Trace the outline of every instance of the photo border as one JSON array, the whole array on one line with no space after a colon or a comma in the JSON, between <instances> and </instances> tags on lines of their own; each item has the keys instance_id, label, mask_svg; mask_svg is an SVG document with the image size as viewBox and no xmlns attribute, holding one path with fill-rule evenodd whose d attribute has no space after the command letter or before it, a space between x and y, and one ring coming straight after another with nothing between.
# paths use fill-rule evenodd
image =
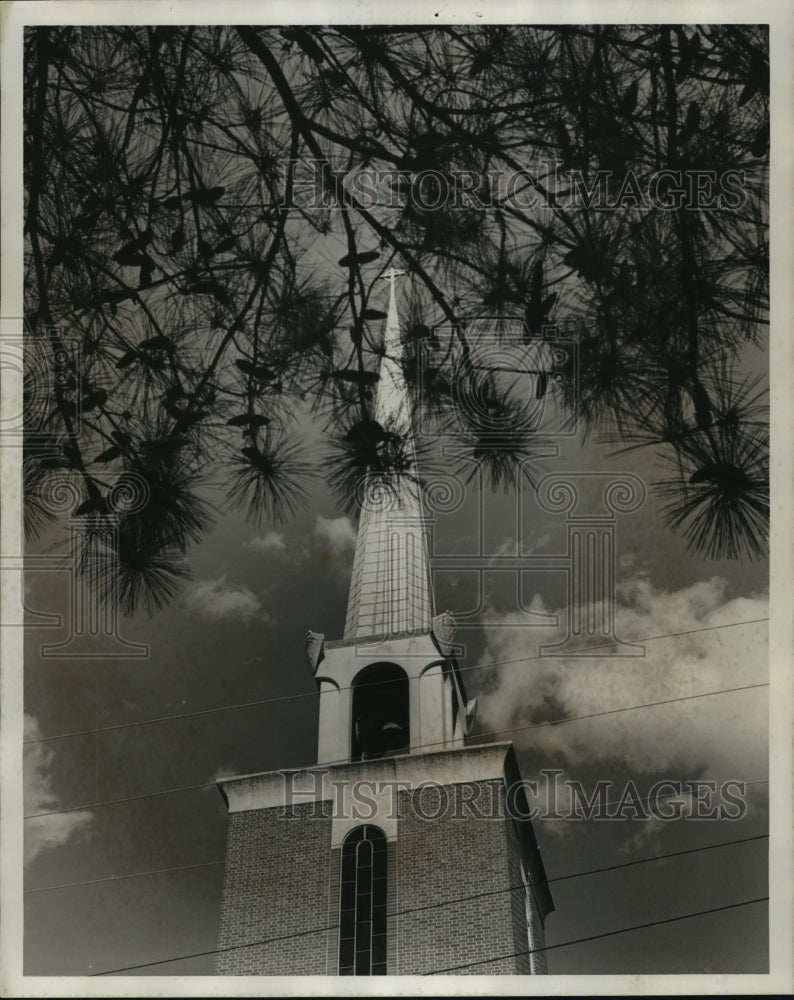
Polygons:
<instances>
[{"instance_id":1,"label":"photo border","mask_svg":"<svg viewBox=\"0 0 794 1000\"><path fill-rule=\"evenodd\" d=\"M393 995L510 994L517 991L540 995L788 993L794 985L792 954L792 737L794 733L791 608L794 595L792 513L794 398L792 211L792 158L794 11L786 2L743 4L736 2L575 2L561 8L533 2L440 2L436 9L413 2L403 4L397 16L389 5L311 0L263 3L150 0L145 3L46 0L0 3L2 43L2 256L0 321L17 324L22 313L22 29L25 24L395 23L441 25L453 23L770 23L772 160L770 225L771 313L770 374L772 449L770 612L770 971L768 975L674 975L498 977L482 976L392 977L340 980L336 977L35 977L22 974L22 628L1 630L0 766L2 813L0 821L0 988L6 996L124 996ZM0 447L3 516L0 526L0 556L22 554L20 447ZM8 620L21 601L21 573L3 573L0 622ZM0 414L4 419L21 405L21 378L3 370Z\"/></svg>"}]
</instances>

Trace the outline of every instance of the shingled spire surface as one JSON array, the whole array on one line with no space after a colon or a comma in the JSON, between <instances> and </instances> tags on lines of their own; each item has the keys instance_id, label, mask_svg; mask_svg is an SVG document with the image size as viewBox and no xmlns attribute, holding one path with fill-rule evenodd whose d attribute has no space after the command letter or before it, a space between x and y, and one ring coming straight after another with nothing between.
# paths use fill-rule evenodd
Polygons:
<instances>
[{"instance_id":1,"label":"shingled spire surface","mask_svg":"<svg viewBox=\"0 0 794 1000\"><path fill-rule=\"evenodd\" d=\"M401 365L402 347L395 298L395 278L400 274L392 269L384 277L390 280L390 296L384 336L384 353L380 368L374 419L385 429L399 434L406 446L405 452L413 460L408 474L391 474L370 478L363 484L361 509L344 635L344 639L356 639L430 628L433 608L420 490L415 480L416 468L410 401Z\"/></svg>"}]
</instances>

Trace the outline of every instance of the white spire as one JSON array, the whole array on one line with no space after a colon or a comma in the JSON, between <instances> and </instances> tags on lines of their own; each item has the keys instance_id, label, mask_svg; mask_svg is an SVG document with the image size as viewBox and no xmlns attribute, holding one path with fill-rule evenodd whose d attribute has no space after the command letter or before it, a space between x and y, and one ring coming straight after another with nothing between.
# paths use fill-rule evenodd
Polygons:
<instances>
[{"instance_id":1,"label":"white spire","mask_svg":"<svg viewBox=\"0 0 794 1000\"><path fill-rule=\"evenodd\" d=\"M390 281L390 295L383 342L384 356L381 362L379 377L375 418L382 426L393 429L406 436L406 444L413 454L413 441L409 400L401 365L402 347L395 293L395 279L406 273L392 268L381 277Z\"/></svg>"},{"instance_id":2,"label":"white spire","mask_svg":"<svg viewBox=\"0 0 794 1000\"><path fill-rule=\"evenodd\" d=\"M381 361L374 419L385 429L399 434L412 461L410 475L387 475L368 482L362 492L362 503L345 627L345 639L429 629L433 613L433 606L419 487L410 477L417 475L409 398L401 365L402 349L395 294L395 279L405 273L392 268L381 277L390 281L390 298L384 332L384 355Z\"/></svg>"}]
</instances>

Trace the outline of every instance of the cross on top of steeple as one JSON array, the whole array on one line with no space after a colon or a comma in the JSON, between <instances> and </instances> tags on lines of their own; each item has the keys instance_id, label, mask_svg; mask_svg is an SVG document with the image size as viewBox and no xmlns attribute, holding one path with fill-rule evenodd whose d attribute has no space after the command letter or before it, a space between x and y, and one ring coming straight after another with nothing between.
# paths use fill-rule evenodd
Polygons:
<instances>
[{"instance_id":1,"label":"cross on top of steeple","mask_svg":"<svg viewBox=\"0 0 794 1000\"><path fill-rule=\"evenodd\" d=\"M405 275L407 271L396 269L392 267L379 277L383 280L389 280L393 290L394 287L394 283L397 277Z\"/></svg>"}]
</instances>

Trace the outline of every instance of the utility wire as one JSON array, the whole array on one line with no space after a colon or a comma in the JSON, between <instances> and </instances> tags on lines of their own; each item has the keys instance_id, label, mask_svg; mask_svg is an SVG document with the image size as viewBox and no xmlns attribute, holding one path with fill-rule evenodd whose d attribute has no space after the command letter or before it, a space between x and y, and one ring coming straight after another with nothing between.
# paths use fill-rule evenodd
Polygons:
<instances>
[{"instance_id":1,"label":"utility wire","mask_svg":"<svg viewBox=\"0 0 794 1000\"><path fill-rule=\"evenodd\" d=\"M62 889L96 885L107 883L116 883L128 879L206 868L223 864L224 860L165 868L125 874L108 876L103 878L66 883L25 889L23 894L28 894Z\"/></svg>"},{"instance_id":2,"label":"utility wire","mask_svg":"<svg viewBox=\"0 0 794 1000\"><path fill-rule=\"evenodd\" d=\"M636 709L655 707L714 695L731 693L749 690L757 688L769 687L769 682L755 684L684 696L631 706L629 706L576 716L571 716L556 720L549 720L525 726L502 730L493 731L474 735L469 739L478 739L484 736L504 735L510 733L558 725L564 722L580 721L624 712Z\"/></svg>"},{"instance_id":3,"label":"utility wire","mask_svg":"<svg viewBox=\"0 0 794 1000\"><path fill-rule=\"evenodd\" d=\"M634 860L616 864L554 877L546 880L548 884L591 875L614 871L654 861L677 857L715 849L769 838L769 834L761 834L699 847L684 849L648 858Z\"/></svg>"},{"instance_id":4,"label":"utility wire","mask_svg":"<svg viewBox=\"0 0 794 1000\"><path fill-rule=\"evenodd\" d=\"M526 731L630 711L648 708L723 694L738 692L770 686L767 682L757 684L706 692L659 701L635 705L579 716L566 717L523 726L477 734L471 739L481 739L491 736L501 736L512 733ZM206 782L200 784L164 790L117 799L31 814L22 818L26 820L96 808L185 791L190 791L213 787L217 782ZM411 747L412 751L447 745L447 741L442 740ZM332 766L339 764L355 763L345 758L309 766L310 768ZM467 749L481 745L489 744L469 744ZM295 770L290 768L282 770Z\"/></svg>"},{"instance_id":5,"label":"utility wire","mask_svg":"<svg viewBox=\"0 0 794 1000\"><path fill-rule=\"evenodd\" d=\"M434 975L517 957L546 951L660 925L684 920L767 901L769 896L721 906L678 916L649 922L543 947L504 955L429 972L424 975ZM111 975L174 962L221 954L265 945L335 930L339 928L338 923L308 930L260 940L242 945L233 945L150 962L93 973L94 976ZM412 909L406 909L395 913L390 916L401 916L417 911ZM466 901L477 896L463 898L454 902Z\"/></svg>"},{"instance_id":6,"label":"utility wire","mask_svg":"<svg viewBox=\"0 0 794 1000\"><path fill-rule=\"evenodd\" d=\"M24 745L62 739L104 733L122 729L173 721L270 704L275 704L318 697L318 691L310 691L295 694L257 700L244 703L158 717L145 720L122 723L102 727L22 740ZM767 617L656 635L628 640L626 642L639 643L721 629L765 622L770 621ZM537 655L458 667L460 673L523 662L530 662L548 658ZM612 647L616 643L610 642L587 647L587 651ZM342 691L352 690L353 684L338 689ZM401 679L382 682L388 684L401 683Z\"/></svg>"},{"instance_id":7,"label":"utility wire","mask_svg":"<svg viewBox=\"0 0 794 1000\"><path fill-rule=\"evenodd\" d=\"M680 856L768 838L770 834L760 834L723 842L686 849L655 856L555 877L545 880L547 884L647 863ZM128 879L205 868L225 864L224 860L138 872L70 883L38 887L24 890L24 894L108 883L115 883ZM513 891L525 887L524 883L505 889L495 890L433 904L404 912L414 912L468 899Z\"/></svg>"},{"instance_id":8,"label":"utility wire","mask_svg":"<svg viewBox=\"0 0 794 1000\"><path fill-rule=\"evenodd\" d=\"M534 954L631 932L639 930L703 916L714 913L721 912L768 901L769 897L765 896L754 899L707 909L691 913L635 925L539 948L516 952L491 958L436 970L423 974L427 975L436 975L487 964L515 957Z\"/></svg>"}]
</instances>

